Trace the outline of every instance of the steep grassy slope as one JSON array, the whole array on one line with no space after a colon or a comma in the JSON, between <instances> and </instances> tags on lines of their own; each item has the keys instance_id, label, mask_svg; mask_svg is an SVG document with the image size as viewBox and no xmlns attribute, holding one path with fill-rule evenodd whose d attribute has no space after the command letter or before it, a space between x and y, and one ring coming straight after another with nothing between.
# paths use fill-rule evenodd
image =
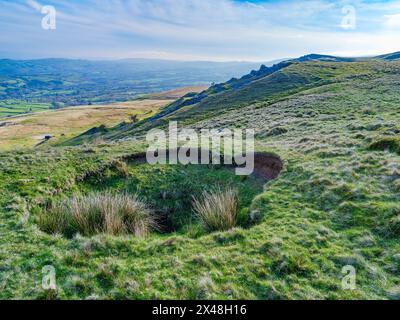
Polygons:
<instances>
[{"instance_id":1,"label":"steep grassy slope","mask_svg":"<svg viewBox=\"0 0 400 320\"><path fill-rule=\"evenodd\" d=\"M235 89L231 89L212 95L203 99L198 103L191 105L181 107L174 111L176 106L173 104L161 110L160 114L134 126L128 126L111 131L108 136L113 139L117 139L145 132L149 129L168 123L168 121L179 121L188 124L204 119L211 118L219 114L232 110L240 110L245 106L249 104L262 101L265 104L271 104L285 99L297 93L332 83L351 81L353 77L363 78L376 77L380 75L374 68L375 63L363 62L342 63L322 62L307 62L303 63L295 62L288 65L264 77L262 77L241 88Z\"/></svg>"},{"instance_id":2,"label":"steep grassy slope","mask_svg":"<svg viewBox=\"0 0 400 320\"><path fill-rule=\"evenodd\" d=\"M251 91L255 93L254 84L259 80L265 78L286 68L292 64L308 62L353 62L358 60L354 58L346 58L315 54L311 54L302 57L280 62L269 67L262 65L259 70L254 70L240 78L233 78L227 82L213 85L206 90L195 95L188 95L180 99L173 103L162 112L154 117L153 120L158 119L175 111L183 108L186 106L192 106L199 103L210 101L214 101L219 95L227 93L228 97L231 92L236 92L240 89L248 86L252 87ZM237 95L242 97L244 101L248 101L248 97L242 95L243 93ZM379 60L387 58L385 57L381 58L375 58ZM270 81L275 83L279 82L279 78L278 81ZM231 104L234 100L230 100Z\"/></svg>"},{"instance_id":3,"label":"steep grassy slope","mask_svg":"<svg viewBox=\"0 0 400 320\"><path fill-rule=\"evenodd\" d=\"M170 106L162 113L161 113L153 118L156 119L162 116L166 113L170 113L176 110L178 110L186 106L190 106L204 101L215 100L216 96L222 93L231 92L251 85L253 87L255 82L279 71L289 66L294 63L305 62L352 62L356 59L348 58L343 58L331 56L314 54L310 54L299 58L280 62L269 67L262 65L259 70L254 70L240 78L234 78L224 83L216 84L196 95L190 95L178 100ZM248 97L243 96L243 100L247 101Z\"/></svg>"},{"instance_id":4,"label":"steep grassy slope","mask_svg":"<svg viewBox=\"0 0 400 320\"><path fill-rule=\"evenodd\" d=\"M101 235L91 238L78 236L72 239L44 234L36 226L38 206L46 204L51 199L82 192L88 188L124 189L132 185L132 180L114 177L112 171L104 184L87 185L87 177L99 172L116 158L144 150L145 146L135 134L156 123L144 123L137 127L118 127L111 134L109 143L76 147L43 148L36 152L0 153L0 269L0 298L114 298L147 299L156 298L293 299L398 299L400 295L400 156L397 149L400 130L400 63L371 61L348 63L315 62L292 65L235 93L222 94L214 101L203 102L170 115L166 120L180 118L182 123L196 128L240 127L257 129L257 151L271 151L280 155L285 162L284 170L278 179L266 184L263 191L250 202L249 210L261 218L261 222L250 228L237 228L228 232L206 233L189 228L170 234L155 233L147 239ZM58 291L46 291L41 288L42 267L53 264L57 272ZM357 270L356 290L344 290L341 285L343 266L352 265ZM132 167L130 173L135 185L141 185L147 193L157 193L157 183L144 177ZM173 195L176 190L174 183L160 182L160 190ZM133 141L111 141L120 137L137 138ZM176 168L178 177L187 174ZM201 177L207 179L211 172L206 171Z\"/></svg>"}]
</instances>

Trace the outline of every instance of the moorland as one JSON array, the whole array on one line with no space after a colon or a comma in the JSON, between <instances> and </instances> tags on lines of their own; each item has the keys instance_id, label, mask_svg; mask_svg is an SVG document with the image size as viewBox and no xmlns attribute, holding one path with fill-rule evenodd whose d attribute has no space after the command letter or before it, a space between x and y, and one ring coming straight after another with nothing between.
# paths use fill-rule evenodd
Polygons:
<instances>
[{"instance_id":1,"label":"moorland","mask_svg":"<svg viewBox=\"0 0 400 320\"><path fill-rule=\"evenodd\" d=\"M197 93L183 93L183 97L170 101L153 114L134 121L122 121L104 130L87 130L61 141L0 152L0 298L47 299L400 299L400 90L400 65L395 54L367 59L343 59L335 57L312 55L260 69ZM253 128L256 133L256 152L278 156L284 165L278 177L273 180L236 176L232 170L223 166L169 165L150 165L134 158L146 150L145 134L149 129L166 127L170 121L178 121L181 126L198 130L202 128ZM50 265L56 269L57 289L42 288L43 267ZM356 269L356 286L350 290L341 286L346 265ZM224 214L232 220L212 220L207 215ZM116 219L106 219L109 212L119 213Z\"/></svg>"}]
</instances>

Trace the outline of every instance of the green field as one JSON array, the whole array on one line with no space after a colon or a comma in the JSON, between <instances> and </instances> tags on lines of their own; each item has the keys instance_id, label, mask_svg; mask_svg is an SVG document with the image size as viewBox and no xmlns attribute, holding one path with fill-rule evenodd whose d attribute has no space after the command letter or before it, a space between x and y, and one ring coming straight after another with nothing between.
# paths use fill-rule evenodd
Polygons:
<instances>
[{"instance_id":1,"label":"green field","mask_svg":"<svg viewBox=\"0 0 400 320\"><path fill-rule=\"evenodd\" d=\"M18 101L12 100L6 100L4 101L0 101L0 118L2 118L19 115L22 114L26 114L47 110L51 107L51 104L41 103L26 103Z\"/></svg>"},{"instance_id":2,"label":"green field","mask_svg":"<svg viewBox=\"0 0 400 320\"><path fill-rule=\"evenodd\" d=\"M90 132L62 146L44 146L37 149L5 152L0 153L0 262L0 298L67 299L400 299L400 293L400 112L400 63L379 61L353 62L314 62L291 64L242 87L211 95L198 103L167 109L162 116L144 120L134 125L121 124L106 132L94 134ZM179 120L180 125L195 128L254 128L257 134L256 150L278 154L284 162L284 169L277 180L266 182L250 177L241 179L225 168L168 166L156 167L126 161L126 167L115 167L115 160L147 150L142 135L150 128L167 126L169 120ZM42 232L38 225L38 219L51 203L76 195L106 190L135 193L156 212L167 214L173 227L162 231L155 231L147 238L101 234L89 237L76 234L73 238ZM203 191L218 187L236 186L239 190L241 221L249 221L258 216L256 223L240 223L229 231L211 232L204 229L193 211L189 200ZM57 290L44 290L41 286L43 266L55 267L57 278ZM347 266L353 266L357 273L355 290L347 290L342 286L343 270Z\"/></svg>"}]
</instances>

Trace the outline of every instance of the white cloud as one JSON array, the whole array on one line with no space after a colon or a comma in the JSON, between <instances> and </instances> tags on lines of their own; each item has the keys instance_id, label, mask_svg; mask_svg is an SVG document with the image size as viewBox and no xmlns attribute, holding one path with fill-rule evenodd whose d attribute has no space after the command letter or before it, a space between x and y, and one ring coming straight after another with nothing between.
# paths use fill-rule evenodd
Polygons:
<instances>
[{"instance_id":1,"label":"white cloud","mask_svg":"<svg viewBox=\"0 0 400 320\"><path fill-rule=\"evenodd\" d=\"M26 3L31 7L36 10L40 12L42 8L42 5L37 2L38 1L32 0L27 0Z\"/></svg>"},{"instance_id":2,"label":"white cloud","mask_svg":"<svg viewBox=\"0 0 400 320\"><path fill-rule=\"evenodd\" d=\"M384 23L387 28L392 29L399 29L400 31L400 14L394 14L390 15L384 15L385 21Z\"/></svg>"},{"instance_id":3,"label":"white cloud","mask_svg":"<svg viewBox=\"0 0 400 320\"><path fill-rule=\"evenodd\" d=\"M381 4L358 0L350 2L356 7L358 20L357 29L345 32L340 26L342 19L342 7L349 1L314 0L269 2L265 3L234 2L230 0L117 0L100 1L90 0L83 1L46 0L46 4L51 4L57 8L57 31L45 31L40 28L40 13L31 9L40 10L41 4L34 0L19 0L15 3L0 3L0 48L8 48L9 52L27 52L26 56L43 57L103 57L110 58L143 57L183 59L245 60L264 60L296 56L312 52L331 53L340 53L344 55L375 54L398 50L399 36L395 29L400 19L395 10L400 9L399 1Z\"/></svg>"}]
</instances>

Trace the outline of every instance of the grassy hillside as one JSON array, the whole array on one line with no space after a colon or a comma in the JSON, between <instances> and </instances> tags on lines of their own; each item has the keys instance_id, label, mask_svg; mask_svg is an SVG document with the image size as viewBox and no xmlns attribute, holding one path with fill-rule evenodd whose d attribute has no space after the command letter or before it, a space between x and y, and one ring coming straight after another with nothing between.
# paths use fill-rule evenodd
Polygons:
<instances>
[{"instance_id":1,"label":"grassy hillside","mask_svg":"<svg viewBox=\"0 0 400 320\"><path fill-rule=\"evenodd\" d=\"M132 126L118 126L103 136L107 142L91 144L91 139L84 145L72 147L43 147L36 151L0 152L0 224L1 298L46 298L167 299L398 299L400 295L400 165L399 142L400 128L399 103L400 63L377 61L353 62L315 62L293 64L237 90L227 91L154 120L148 120ZM125 156L145 151L145 143L137 136L150 127L164 124L171 119L179 119L181 123L196 128L221 128L226 127L255 128L257 133L257 151L274 152L285 161L284 169L278 179L265 183L253 178L239 179L229 170L216 167L152 167L126 160ZM72 238L44 233L37 225L42 209L64 197L100 190L119 192L136 192L156 210L171 218L172 228L152 233L148 238L138 239L133 236L98 235L93 237L76 236ZM219 186L236 186L240 191L240 215L243 220L238 227L226 232L210 232L201 227L187 200L202 190ZM57 291L46 291L41 288L42 267L53 264L57 272ZM356 290L342 290L342 268L347 265L355 266L357 273ZM138 139L123 141L126 137Z\"/></svg>"},{"instance_id":2,"label":"grassy hillside","mask_svg":"<svg viewBox=\"0 0 400 320\"><path fill-rule=\"evenodd\" d=\"M200 102L190 105L176 108L176 102L166 107L157 115L149 119L134 126L122 128L118 128L108 134L110 138L117 139L144 132L150 128L161 126L169 121L179 121L188 124L216 116L229 110L240 110L250 104L258 103L268 105L287 99L293 95L313 88L320 87L333 83L342 83L351 82L353 77L361 79L367 79L380 76L380 72L374 69L386 66L384 62L344 62L340 63L324 62L308 62L302 63L296 62L288 65L264 77L258 78L247 85L237 89L231 88L216 94L203 98Z\"/></svg>"},{"instance_id":3,"label":"grassy hillside","mask_svg":"<svg viewBox=\"0 0 400 320\"><path fill-rule=\"evenodd\" d=\"M259 70L254 70L240 78L234 78L224 83L215 84L203 91L195 95L187 95L173 103L151 119L151 121L160 119L182 109L187 109L198 105L202 106L215 105L224 105L224 100L228 100L228 105L237 104L241 102L248 103L253 100L265 97L272 99L271 95L280 91L288 94L287 90L290 88L294 90L301 90L302 86L307 85L319 85L318 81L326 80L327 76L335 77L335 72L328 72L325 69L321 78L318 78L318 71L314 69L312 73L307 75L311 70L300 70L300 74L295 74L289 67L295 64L310 62L344 62L378 61L395 60L399 53L390 54L371 58L347 58L324 55L312 54L289 60L280 62L269 67L262 65ZM201 112L205 108L195 108ZM245 89L249 86L249 90ZM334 65L333 69L337 68ZM317 77L312 79L315 75ZM312 84L311 82L318 82Z\"/></svg>"}]
</instances>

